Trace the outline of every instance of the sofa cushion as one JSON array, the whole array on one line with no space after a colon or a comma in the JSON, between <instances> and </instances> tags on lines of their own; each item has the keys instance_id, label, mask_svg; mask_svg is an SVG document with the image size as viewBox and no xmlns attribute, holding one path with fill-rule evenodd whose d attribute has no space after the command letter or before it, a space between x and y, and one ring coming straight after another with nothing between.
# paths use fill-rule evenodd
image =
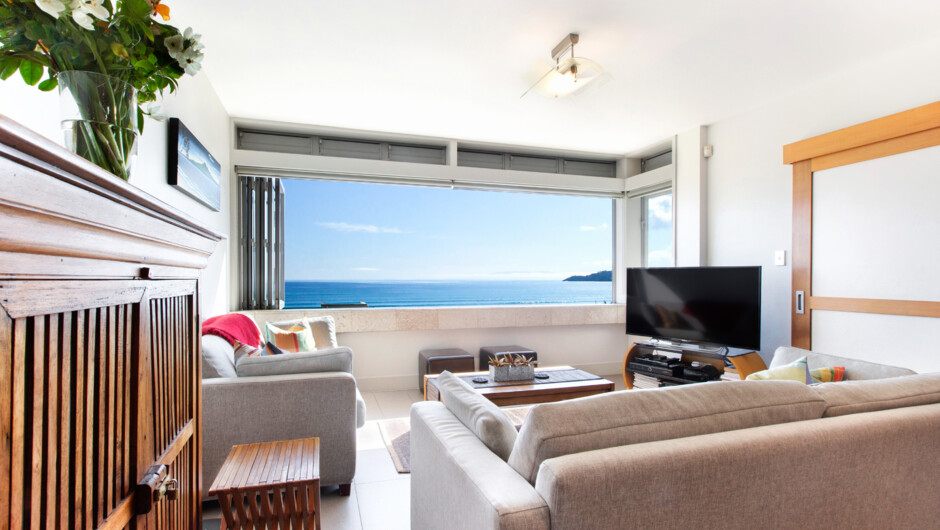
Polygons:
<instances>
[{"instance_id":1,"label":"sofa cushion","mask_svg":"<svg viewBox=\"0 0 940 530\"><path fill-rule=\"evenodd\" d=\"M203 335L201 339L202 379L237 377L234 359L234 349L230 343L225 339L219 336L213 335Z\"/></svg>"},{"instance_id":2,"label":"sofa cushion","mask_svg":"<svg viewBox=\"0 0 940 530\"><path fill-rule=\"evenodd\" d=\"M237 341L234 344L234 355L236 370L237 373L239 365L245 360L249 358L256 358L269 355L268 351L265 349L241 343Z\"/></svg>"},{"instance_id":3,"label":"sofa cushion","mask_svg":"<svg viewBox=\"0 0 940 530\"><path fill-rule=\"evenodd\" d=\"M268 323L265 326L265 340L274 343L278 348L287 352L308 352L316 349L315 341L310 328L305 319L301 319L301 322L288 326L284 326Z\"/></svg>"},{"instance_id":4,"label":"sofa cushion","mask_svg":"<svg viewBox=\"0 0 940 530\"><path fill-rule=\"evenodd\" d=\"M825 400L827 407L823 416L827 417L912 406L940 403L940 373L931 373L872 380L848 381L836 383L822 383L810 386Z\"/></svg>"},{"instance_id":5,"label":"sofa cushion","mask_svg":"<svg viewBox=\"0 0 940 530\"><path fill-rule=\"evenodd\" d=\"M838 366L845 367L845 380L877 379L916 374L914 370L825 354L803 349L783 346L778 347L770 364L770 368L772 368L791 363L800 357L807 356L808 363L810 370L827 367Z\"/></svg>"},{"instance_id":6,"label":"sofa cushion","mask_svg":"<svg viewBox=\"0 0 940 530\"><path fill-rule=\"evenodd\" d=\"M290 353L243 358L236 366L237 376L242 377L293 374L328 372L343 372L352 373L352 351L345 347L320 350L312 352Z\"/></svg>"},{"instance_id":7,"label":"sofa cushion","mask_svg":"<svg viewBox=\"0 0 940 530\"><path fill-rule=\"evenodd\" d=\"M813 382L807 364L806 356L803 356L792 363L753 373L747 376L745 380L791 380L809 384Z\"/></svg>"},{"instance_id":8,"label":"sofa cushion","mask_svg":"<svg viewBox=\"0 0 940 530\"><path fill-rule=\"evenodd\" d=\"M533 407L523 425L508 461L513 468L533 484L543 461L557 456L630 444L677 438L765 425L820 418L826 406L824 400L805 384L793 381L733 381L696 384L658 389L623 391L555 403L542 404Z\"/></svg>"},{"instance_id":9,"label":"sofa cushion","mask_svg":"<svg viewBox=\"0 0 940 530\"><path fill-rule=\"evenodd\" d=\"M332 316L327 315L319 317L308 317L297 319L275 322L271 322L270 324L280 328L286 329L292 326L300 324L305 321L311 330L315 344L317 349L330 348L334 348L338 346L335 328L335 322Z\"/></svg>"},{"instance_id":10,"label":"sofa cushion","mask_svg":"<svg viewBox=\"0 0 940 530\"><path fill-rule=\"evenodd\" d=\"M474 390L471 386L448 371L444 372L438 376L437 383L443 404L492 451L502 459L507 460L517 437L517 432L514 425L504 413L493 403Z\"/></svg>"}]
</instances>

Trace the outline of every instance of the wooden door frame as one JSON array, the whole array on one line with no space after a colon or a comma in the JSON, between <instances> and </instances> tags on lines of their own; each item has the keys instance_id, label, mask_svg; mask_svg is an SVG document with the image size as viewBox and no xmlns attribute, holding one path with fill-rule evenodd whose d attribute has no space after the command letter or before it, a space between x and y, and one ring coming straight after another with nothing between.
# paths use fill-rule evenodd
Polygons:
<instances>
[{"instance_id":1,"label":"wooden door frame","mask_svg":"<svg viewBox=\"0 0 940 530\"><path fill-rule=\"evenodd\" d=\"M791 345L807 349L812 349L812 310L822 310L940 318L940 302L905 300L823 297L813 296L812 287L813 179L815 172L940 145L940 101L783 146L783 162L793 167L793 186L791 314ZM797 314L799 292L803 293L803 312Z\"/></svg>"}]
</instances>

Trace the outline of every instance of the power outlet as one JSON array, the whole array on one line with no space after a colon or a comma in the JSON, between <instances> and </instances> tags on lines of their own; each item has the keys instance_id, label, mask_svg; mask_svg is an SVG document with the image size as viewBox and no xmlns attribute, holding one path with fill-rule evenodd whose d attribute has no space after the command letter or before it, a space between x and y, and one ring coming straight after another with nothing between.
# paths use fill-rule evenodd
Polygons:
<instances>
[{"instance_id":1,"label":"power outlet","mask_svg":"<svg viewBox=\"0 0 940 530\"><path fill-rule=\"evenodd\" d=\"M779 250L775 252L774 258L774 262L775 266L786 266L786 250Z\"/></svg>"}]
</instances>

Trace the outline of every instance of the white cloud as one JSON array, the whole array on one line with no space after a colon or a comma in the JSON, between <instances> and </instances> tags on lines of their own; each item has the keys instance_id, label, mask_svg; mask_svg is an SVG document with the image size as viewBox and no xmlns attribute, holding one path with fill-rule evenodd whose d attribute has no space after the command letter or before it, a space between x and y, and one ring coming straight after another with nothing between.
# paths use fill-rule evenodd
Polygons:
<instances>
[{"instance_id":1,"label":"white cloud","mask_svg":"<svg viewBox=\"0 0 940 530\"><path fill-rule=\"evenodd\" d=\"M669 228L672 224L672 195L665 195L653 198L648 201L648 207L651 229L662 228Z\"/></svg>"},{"instance_id":2,"label":"white cloud","mask_svg":"<svg viewBox=\"0 0 940 530\"><path fill-rule=\"evenodd\" d=\"M667 267L672 266L672 254L671 250L667 251L661 250L657 250L649 253L648 258L648 265L651 267Z\"/></svg>"},{"instance_id":3,"label":"white cloud","mask_svg":"<svg viewBox=\"0 0 940 530\"><path fill-rule=\"evenodd\" d=\"M380 270L378 268L366 267L355 267L357 268L352 268L351 270L356 271L371 272L375 272Z\"/></svg>"},{"instance_id":4,"label":"white cloud","mask_svg":"<svg viewBox=\"0 0 940 530\"><path fill-rule=\"evenodd\" d=\"M341 232L357 232L402 234L404 232L397 228L389 227L381 227L373 225L365 225L351 224L343 222L316 222L317 225L325 228Z\"/></svg>"},{"instance_id":5,"label":"white cloud","mask_svg":"<svg viewBox=\"0 0 940 530\"><path fill-rule=\"evenodd\" d=\"M583 231L594 231L605 230L609 228L608 224L606 223L602 223L601 225L595 226L582 226L579 228Z\"/></svg>"},{"instance_id":6,"label":"white cloud","mask_svg":"<svg viewBox=\"0 0 940 530\"><path fill-rule=\"evenodd\" d=\"M591 262L587 261L582 262L583 265L597 266L604 267L611 267L612 265L612 260L601 260L599 261L595 261Z\"/></svg>"}]
</instances>

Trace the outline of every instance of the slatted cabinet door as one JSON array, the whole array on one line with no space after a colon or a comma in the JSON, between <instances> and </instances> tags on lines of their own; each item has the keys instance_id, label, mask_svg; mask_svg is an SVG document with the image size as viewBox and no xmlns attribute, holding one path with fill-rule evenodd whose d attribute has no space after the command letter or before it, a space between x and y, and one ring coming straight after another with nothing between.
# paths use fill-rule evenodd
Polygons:
<instances>
[{"instance_id":1,"label":"slatted cabinet door","mask_svg":"<svg viewBox=\"0 0 940 530\"><path fill-rule=\"evenodd\" d=\"M174 500L155 504L153 513L146 518L146 528L181 529L197 528L201 517L200 491L201 433L201 394L198 340L198 320L194 281L187 286L185 282L164 282L161 288L151 290L144 302L150 331L150 385L151 390L152 422L142 426L142 430L152 429L153 465L167 465L167 477L177 481L178 497ZM147 464L145 457L141 464ZM140 527L145 527L142 519Z\"/></svg>"},{"instance_id":2,"label":"slatted cabinet door","mask_svg":"<svg viewBox=\"0 0 940 530\"><path fill-rule=\"evenodd\" d=\"M198 384L195 281L9 281L0 281L0 465L0 528L84 529L99 528L197 528L199 519ZM178 479L180 494L176 500L157 503L151 513L136 516L133 499L138 479L154 464L168 465L168 477Z\"/></svg>"}]
</instances>

